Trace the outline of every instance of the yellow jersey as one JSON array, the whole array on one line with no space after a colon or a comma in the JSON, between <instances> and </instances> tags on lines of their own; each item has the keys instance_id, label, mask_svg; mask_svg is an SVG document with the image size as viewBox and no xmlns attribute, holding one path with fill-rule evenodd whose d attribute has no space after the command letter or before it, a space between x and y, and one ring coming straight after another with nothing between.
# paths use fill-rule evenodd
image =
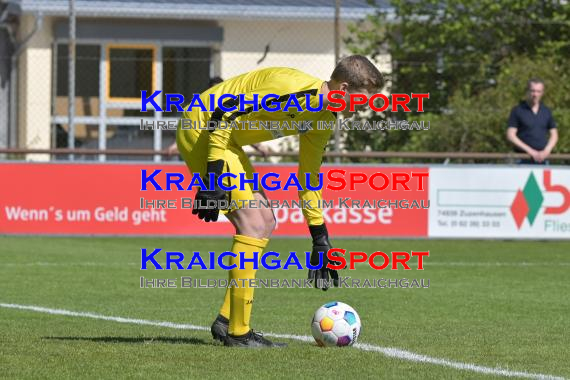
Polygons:
<instances>
[{"instance_id":1,"label":"yellow jersey","mask_svg":"<svg viewBox=\"0 0 570 380\"><path fill-rule=\"evenodd\" d=\"M307 109L307 100L309 100L309 106L314 109L319 106L322 85L324 81L292 68L276 67L257 70L231 78L215 86L200 94L200 98L207 111L203 111L194 105L190 111L183 113L183 118L206 125L210 121L236 122L239 128L218 128L202 132L209 133L208 142L207 161L224 160L224 153L230 144L239 147L271 140L285 136L299 135L299 161L298 176L299 182L305 190L305 173L310 173L311 185L317 186L323 154L333 131L332 128L317 129L318 122L336 123L336 114L323 107L321 111L313 112ZM323 223L322 211L318 206L322 197L322 191L303 190L298 193L301 200L310 201L312 209L304 208L303 213L309 225L318 225ZM270 100L274 103L281 103L281 110L271 112L259 106L256 112L252 104L255 99L259 101L268 94L275 94L279 98ZM247 105L239 106L239 99L231 99L222 103L228 108L235 107L233 112L225 112L215 105L209 106L212 98L216 101L224 94L231 94L235 96L242 93ZM297 99L301 109L293 105L287 110L282 110L292 94ZM259 126L273 121L278 123L282 127L270 130Z\"/></svg>"}]
</instances>

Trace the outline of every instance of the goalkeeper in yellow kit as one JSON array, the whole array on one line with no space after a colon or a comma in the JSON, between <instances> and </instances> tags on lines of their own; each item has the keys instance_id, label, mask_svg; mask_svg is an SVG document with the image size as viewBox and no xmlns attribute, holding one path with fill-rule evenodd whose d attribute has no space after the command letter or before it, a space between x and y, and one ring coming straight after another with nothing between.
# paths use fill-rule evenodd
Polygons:
<instances>
[{"instance_id":1,"label":"goalkeeper in yellow kit","mask_svg":"<svg viewBox=\"0 0 570 380\"><path fill-rule=\"evenodd\" d=\"M210 172L217 179L223 172L237 175L236 179L228 178L226 186L237 185L236 189L226 192L214 184L211 191L199 190L195 202L204 204L208 201L236 200L230 204L247 204L249 200L258 202L266 199L262 190L254 192L252 184L246 184L244 191L239 189L239 175L244 172L247 179L253 179L254 169L241 147L285 136L298 134L300 139L298 176L301 187L305 189L306 173L311 173L310 180L313 186L317 185L323 153L333 130L316 128L318 121L336 122L336 114L326 109L328 92L334 90L346 91L345 102L351 93L360 93L369 96L380 91L384 83L382 75L366 57L356 55L347 57L340 61L334 70L329 81L323 81L297 70L288 68L266 68L241 75L225 81L202 93L200 97L207 110L210 110L210 95L214 93L216 101L223 94L246 95L243 99L249 101L242 111L225 112L217 106L213 112L203 111L196 107L184 113L183 118L206 125L210 121L237 121L240 128L178 128L177 135L178 149L191 172L199 174L209 190ZM219 314L211 328L212 336L228 346L253 347L275 347L285 345L271 342L249 327L254 288L241 286L228 288ZM194 208L193 213L207 222L217 221L219 212L223 212L236 229L231 252L242 253L244 258L253 258L254 252L262 253L276 224L273 212L270 208L238 208L223 210L212 208ZM321 252L327 252L331 247L321 210L315 206L321 198L321 191L304 190L299 192L301 200L312 201L313 209L304 208L303 212L313 241L312 263L318 264ZM292 107L287 111L270 112L260 107L256 112L251 104L256 93L259 100L268 94L277 94L279 99L272 99L273 103L286 102L291 95L298 98L302 110ZM312 122L313 128L271 130L262 128L256 129L242 129L247 121L280 122ZM328 283L329 276L338 281L338 273L325 267L328 262L325 253L321 269L308 272L316 287ZM230 260L230 265L238 264L229 274L230 280L254 279L256 273L251 262L239 269L239 256ZM322 111L312 112L306 106L317 107L320 93L323 98ZM238 105L239 101L237 97L222 103L228 108ZM345 118L353 115L347 111L342 111Z\"/></svg>"}]
</instances>

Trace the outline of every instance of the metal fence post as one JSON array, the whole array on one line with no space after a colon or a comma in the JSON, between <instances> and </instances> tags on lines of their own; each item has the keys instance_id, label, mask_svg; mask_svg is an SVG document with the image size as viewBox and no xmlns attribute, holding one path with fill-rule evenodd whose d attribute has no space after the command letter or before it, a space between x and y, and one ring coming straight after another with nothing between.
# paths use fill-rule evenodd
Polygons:
<instances>
[{"instance_id":1,"label":"metal fence post","mask_svg":"<svg viewBox=\"0 0 570 380\"><path fill-rule=\"evenodd\" d=\"M74 123L75 113L75 54L76 24L75 0L69 0L69 30L68 63L69 72L68 77L69 82L68 87L68 149L75 149L75 127ZM69 160L74 160L74 154L69 154Z\"/></svg>"},{"instance_id":2,"label":"metal fence post","mask_svg":"<svg viewBox=\"0 0 570 380\"><path fill-rule=\"evenodd\" d=\"M335 3L334 28L334 45L335 67L340 58L340 8L341 0L336 0ZM334 139L334 150L336 153L340 153L340 131L338 123L336 123L334 133L335 138ZM340 157L338 156L334 158L335 163L340 163Z\"/></svg>"}]
</instances>

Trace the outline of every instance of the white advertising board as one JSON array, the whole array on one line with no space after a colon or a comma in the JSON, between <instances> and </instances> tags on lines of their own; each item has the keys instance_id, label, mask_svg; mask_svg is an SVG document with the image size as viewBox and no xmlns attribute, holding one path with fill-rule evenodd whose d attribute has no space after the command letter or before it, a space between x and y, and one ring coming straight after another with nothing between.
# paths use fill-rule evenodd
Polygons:
<instances>
[{"instance_id":1,"label":"white advertising board","mask_svg":"<svg viewBox=\"0 0 570 380\"><path fill-rule=\"evenodd\" d=\"M495 238L570 239L570 168L545 167L495 167L491 166L477 167L451 167L430 167L430 189L429 230L428 235L432 237Z\"/></svg>"}]
</instances>

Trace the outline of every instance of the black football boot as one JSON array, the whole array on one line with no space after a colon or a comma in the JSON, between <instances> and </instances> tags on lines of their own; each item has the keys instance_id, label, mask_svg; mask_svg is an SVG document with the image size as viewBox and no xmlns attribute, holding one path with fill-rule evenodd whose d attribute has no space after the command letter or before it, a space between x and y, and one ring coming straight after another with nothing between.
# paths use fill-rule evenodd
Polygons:
<instances>
[{"instance_id":1,"label":"black football boot","mask_svg":"<svg viewBox=\"0 0 570 380\"><path fill-rule=\"evenodd\" d=\"M263 336L261 333L250 330L250 332L244 335L240 336L234 336L227 334L223 344L226 346L232 347L255 348L272 348L285 347L288 345L285 343L278 343L272 342L265 338Z\"/></svg>"},{"instance_id":2,"label":"black football boot","mask_svg":"<svg viewBox=\"0 0 570 380\"><path fill-rule=\"evenodd\" d=\"M223 343L228 333L229 324L229 320L221 315L219 314L211 326L211 332L213 339L217 340Z\"/></svg>"}]
</instances>

